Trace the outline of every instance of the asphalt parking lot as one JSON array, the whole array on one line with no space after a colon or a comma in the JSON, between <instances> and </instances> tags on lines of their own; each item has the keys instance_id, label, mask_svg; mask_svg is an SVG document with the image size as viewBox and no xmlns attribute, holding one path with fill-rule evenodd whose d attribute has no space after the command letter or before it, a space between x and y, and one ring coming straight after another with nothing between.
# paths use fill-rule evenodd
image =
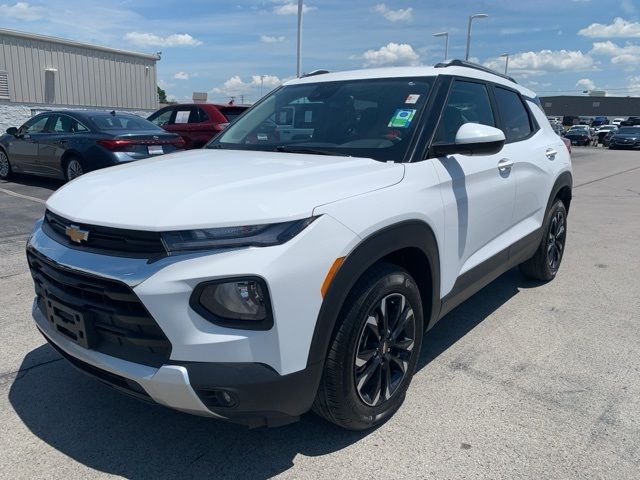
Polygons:
<instances>
[{"instance_id":1,"label":"asphalt parking lot","mask_svg":"<svg viewBox=\"0 0 640 480\"><path fill-rule=\"evenodd\" d=\"M3 339L0 355L0 478L99 478L114 475L130 478L343 478L491 478L596 478L637 479L640 468L640 165L640 152L611 151L600 148L574 148L574 197L569 218L567 249L557 280L542 286L525 280L516 270L510 271L447 316L428 334L418 369L404 406L389 422L372 432L349 433L308 414L299 423L275 429L251 430L144 404L123 396L74 370L39 335L29 316L33 289L22 248L32 224L43 213L44 201L61 183L24 177L0 185L0 329Z\"/></svg>"}]
</instances>

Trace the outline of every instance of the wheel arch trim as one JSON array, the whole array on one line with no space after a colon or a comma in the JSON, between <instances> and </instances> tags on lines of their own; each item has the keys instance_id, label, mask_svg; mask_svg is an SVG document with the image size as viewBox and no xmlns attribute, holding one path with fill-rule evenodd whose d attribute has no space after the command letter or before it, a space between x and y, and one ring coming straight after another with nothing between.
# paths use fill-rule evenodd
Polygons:
<instances>
[{"instance_id":1,"label":"wheel arch trim","mask_svg":"<svg viewBox=\"0 0 640 480\"><path fill-rule=\"evenodd\" d=\"M349 293L359 278L373 265L385 257L401 250L409 248L417 249L425 255L429 263L431 279L431 317L425 320L425 326L433 324L440 313L440 260L437 241L434 232L428 224L419 220L410 220L387 226L368 236L351 250L335 275L323 300L317 319L308 356L307 365L311 365L324 362L336 325L337 319Z\"/></svg>"}]
</instances>

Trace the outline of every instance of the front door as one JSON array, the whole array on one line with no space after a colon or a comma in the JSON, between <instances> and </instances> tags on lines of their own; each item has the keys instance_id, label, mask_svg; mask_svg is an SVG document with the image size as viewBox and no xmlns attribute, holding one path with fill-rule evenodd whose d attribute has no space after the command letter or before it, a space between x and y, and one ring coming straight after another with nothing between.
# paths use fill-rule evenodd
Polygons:
<instances>
[{"instance_id":1,"label":"front door","mask_svg":"<svg viewBox=\"0 0 640 480\"><path fill-rule=\"evenodd\" d=\"M41 114L31 119L27 122L19 129L18 134L11 142L9 146L9 156L11 163L15 165L19 171L27 173L42 173L38 167L38 151L40 138L45 134L48 122L51 118L51 114Z\"/></svg>"},{"instance_id":2,"label":"front door","mask_svg":"<svg viewBox=\"0 0 640 480\"><path fill-rule=\"evenodd\" d=\"M451 278L443 279L443 292L447 291L446 286L452 287L458 277L485 262L506 262L509 243L506 233L511 228L516 189L515 180L511 174L512 160L502 151L496 154L482 155L471 155L456 154L435 159L434 164L440 180L445 210L445 246L448 263L457 267ZM496 127L497 123L487 86L481 82L455 80L452 86L434 140L434 144L453 144L459 127L466 123L478 123Z\"/></svg>"}]
</instances>

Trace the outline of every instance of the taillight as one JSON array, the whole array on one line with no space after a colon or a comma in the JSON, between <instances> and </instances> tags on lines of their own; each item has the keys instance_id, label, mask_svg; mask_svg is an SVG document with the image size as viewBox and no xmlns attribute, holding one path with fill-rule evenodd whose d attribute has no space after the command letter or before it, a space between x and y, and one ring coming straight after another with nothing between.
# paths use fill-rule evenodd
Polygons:
<instances>
[{"instance_id":1,"label":"taillight","mask_svg":"<svg viewBox=\"0 0 640 480\"><path fill-rule=\"evenodd\" d=\"M172 144L178 148L183 148L186 144L185 140L181 137L177 137L171 141L171 145Z\"/></svg>"},{"instance_id":2,"label":"taillight","mask_svg":"<svg viewBox=\"0 0 640 480\"><path fill-rule=\"evenodd\" d=\"M134 145L140 144L140 142L132 140L116 139L110 139L108 140L98 140L96 143L111 151L122 151L127 149Z\"/></svg>"}]
</instances>

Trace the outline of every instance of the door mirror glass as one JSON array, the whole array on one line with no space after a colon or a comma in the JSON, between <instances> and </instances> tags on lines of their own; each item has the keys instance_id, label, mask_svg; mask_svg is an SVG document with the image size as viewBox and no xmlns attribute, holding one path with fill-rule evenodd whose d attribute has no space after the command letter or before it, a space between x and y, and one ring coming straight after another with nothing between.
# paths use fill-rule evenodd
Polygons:
<instances>
[{"instance_id":1,"label":"door mirror glass","mask_svg":"<svg viewBox=\"0 0 640 480\"><path fill-rule=\"evenodd\" d=\"M489 155L497 153L501 150L505 142L505 136L502 130L486 125L475 123L465 123L459 127L455 136L455 140L453 144L448 144L434 145L434 150L437 156L448 155L458 153L469 155Z\"/></svg>"},{"instance_id":2,"label":"door mirror glass","mask_svg":"<svg viewBox=\"0 0 640 480\"><path fill-rule=\"evenodd\" d=\"M9 127L8 129L7 127L6 133L13 136L17 136L18 134L18 129L15 127Z\"/></svg>"}]
</instances>

